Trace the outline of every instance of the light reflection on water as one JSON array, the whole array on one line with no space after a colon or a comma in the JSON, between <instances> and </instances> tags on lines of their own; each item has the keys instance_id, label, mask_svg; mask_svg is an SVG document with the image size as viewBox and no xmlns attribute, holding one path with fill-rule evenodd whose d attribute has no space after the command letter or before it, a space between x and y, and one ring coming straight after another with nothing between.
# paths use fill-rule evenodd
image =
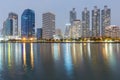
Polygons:
<instances>
[{"instance_id":1,"label":"light reflection on water","mask_svg":"<svg viewBox=\"0 0 120 80\"><path fill-rule=\"evenodd\" d=\"M118 43L0 43L0 80L120 80L120 75L119 77L120 71L119 73L120 65L120 44Z\"/></svg>"},{"instance_id":2,"label":"light reflection on water","mask_svg":"<svg viewBox=\"0 0 120 80\"><path fill-rule=\"evenodd\" d=\"M26 44L24 42L23 45L23 59L24 67L26 67L26 50L25 47L26 49Z\"/></svg>"},{"instance_id":3,"label":"light reflection on water","mask_svg":"<svg viewBox=\"0 0 120 80\"><path fill-rule=\"evenodd\" d=\"M68 76L71 76L72 72L72 64L71 53L70 49L71 51L70 47L72 46L68 43L66 43L63 47L63 49L65 49L63 53L64 53L64 63L66 71ZM74 54L74 53L73 52L73 54Z\"/></svg>"},{"instance_id":4,"label":"light reflection on water","mask_svg":"<svg viewBox=\"0 0 120 80\"><path fill-rule=\"evenodd\" d=\"M52 44L52 55L55 61L58 61L60 57L60 44Z\"/></svg>"},{"instance_id":5,"label":"light reflection on water","mask_svg":"<svg viewBox=\"0 0 120 80\"><path fill-rule=\"evenodd\" d=\"M30 54L31 59L29 60L31 60L32 70L34 67L34 58L33 47L33 43L30 44L30 51L31 49Z\"/></svg>"}]
</instances>

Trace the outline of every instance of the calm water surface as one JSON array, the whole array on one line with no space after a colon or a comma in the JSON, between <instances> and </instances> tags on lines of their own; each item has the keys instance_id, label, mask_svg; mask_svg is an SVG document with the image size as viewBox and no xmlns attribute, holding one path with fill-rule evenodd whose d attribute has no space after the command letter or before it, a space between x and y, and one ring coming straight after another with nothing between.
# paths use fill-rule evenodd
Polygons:
<instances>
[{"instance_id":1,"label":"calm water surface","mask_svg":"<svg viewBox=\"0 0 120 80\"><path fill-rule=\"evenodd\" d=\"M118 43L0 43L0 80L120 80L120 44Z\"/></svg>"}]
</instances>

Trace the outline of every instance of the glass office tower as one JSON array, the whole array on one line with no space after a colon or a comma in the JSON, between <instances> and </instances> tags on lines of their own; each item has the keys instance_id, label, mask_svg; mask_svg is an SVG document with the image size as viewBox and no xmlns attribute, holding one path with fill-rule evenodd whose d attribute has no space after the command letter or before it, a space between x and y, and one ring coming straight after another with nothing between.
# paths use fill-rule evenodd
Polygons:
<instances>
[{"instance_id":1,"label":"glass office tower","mask_svg":"<svg viewBox=\"0 0 120 80\"><path fill-rule=\"evenodd\" d=\"M26 9L26 11L25 9L21 17L21 37L26 37L27 38L31 37L35 37L35 15L34 11L30 9Z\"/></svg>"}]
</instances>

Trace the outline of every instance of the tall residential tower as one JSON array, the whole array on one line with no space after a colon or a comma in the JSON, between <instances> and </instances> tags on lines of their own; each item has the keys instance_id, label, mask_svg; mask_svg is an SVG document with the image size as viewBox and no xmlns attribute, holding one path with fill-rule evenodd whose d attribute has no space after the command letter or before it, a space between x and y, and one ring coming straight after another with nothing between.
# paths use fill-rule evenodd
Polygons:
<instances>
[{"instance_id":1,"label":"tall residential tower","mask_svg":"<svg viewBox=\"0 0 120 80\"><path fill-rule=\"evenodd\" d=\"M97 6L94 6L94 10L92 10L92 36L95 37L99 37L100 35L100 9L97 8Z\"/></svg>"},{"instance_id":2,"label":"tall residential tower","mask_svg":"<svg viewBox=\"0 0 120 80\"><path fill-rule=\"evenodd\" d=\"M70 20L71 26L73 24L74 20L78 19L77 18L77 14L75 10L75 8L72 8L74 9L70 11Z\"/></svg>"},{"instance_id":3,"label":"tall residential tower","mask_svg":"<svg viewBox=\"0 0 120 80\"><path fill-rule=\"evenodd\" d=\"M43 34L42 35L43 39L52 39L54 34L55 34L55 15L53 13L49 12L46 12L48 13L44 13L42 16L42 24Z\"/></svg>"},{"instance_id":4,"label":"tall residential tower","mask_svg":"<svg viewBox=\"0 0 120 80\"><path fill-rule=\"evenodd\" d=\"M101 35L104 36L105 36L105 27L112 25L111 24L111 9L110 9L106 6L104 6L104 8L101 12Z\"/></svg>"},{"instance_id":5,"label":"tall residential tower","mask_svg":"<svg viewBox=\"0 0 120 80\"><path fill-rule=\"evenodd\" d=\"M86 9L88 8L84 8L84 11L82 11L82 30L83 28L82 32L82 36L85 37L89 37L90 35L89 36L90 28L90 12Z\"/></svg>"}]
</instances>

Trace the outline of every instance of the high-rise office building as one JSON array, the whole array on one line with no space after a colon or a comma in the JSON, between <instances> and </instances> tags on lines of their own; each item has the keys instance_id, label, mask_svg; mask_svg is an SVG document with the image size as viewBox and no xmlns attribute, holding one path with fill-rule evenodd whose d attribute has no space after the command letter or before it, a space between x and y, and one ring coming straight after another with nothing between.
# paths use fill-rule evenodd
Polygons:
<instances>
[{"instance_id":1,"label":"high-rise office building","mask_svg":"<svg viewBox=\"0 0 120 80\"><path fill-rule=\"evenodd\" d=\"M52 39L54 34L55 34L55 15L53 13L49 12L46 12L48 13L44 13L42 16L42 24L43 34L42 35L43 39Z\"/></svg>"},{"instance_id":2,"label":"high-rise office building","mask_svg":"<svg viewBox=\"0 0 120 80\"><path fill-rule=\"evenodd\" d=\"M8 17L12 22L11 27L12 25L12 34L13 36L17 36L18 34L18 15L15 13L11 12L10 14L9 12L9 17Z\"/></svg>"},{"instance_id":3,"label":"high-rise office building","mask_svg":"<svg viewBox=\"0 0 120 80\"><path fill-rule=\"evenodd\" d=\"M4 36L5 36L5 22L7 21L4 21L3 24L3 26L1 34Z\"/></svg>"},{"instance_id":4,"label":"high-rise office building","mask_svg":"<svg viewBox=\"0 0 120 80\"><path fill-rule=\"evenodd\" d=\"M8 18L7 18L5 22L4 20L3 27L3 35L6 36L17 36L18 34L18 15L15 13L11 13L13 12L9 13Z\"/></svg>"},{"instance_id":5,"label":"high-rise office building","mask_svg":"<svg viewBox=\"0 0 120 80\"><path fill-rule=\"evenodd\" d=\"M13 30L12 23L13 23L11 19L7 18L5 22L4 20L3 27L3 35L6 36L12 36L13 32Z\"/></svg>"},{"instance_id":6,"label":"high-rise office building","mask_svg":"<svg viewBox=\"0 0 120 80\"><path fill-rule=\"evenodd\" d=\"M82 24L80 20L74 20L73 24L70 28L70 38L75 39L81 38L82 36Z\"/></svg>"},{"instance_id":7,"label":"high-rise office building","mask_svg":"<svg viewBox=\"0 0 120 80\"><path fill-rule=\"evenodd\" d=\"M42 39L42 28L37 28L37 39Z\"/></svg>"},{"instance_id":8,"label":"high-rise office building","mask_svg":"<svg viewBox=\"0 0 120 80\"><path fill-rule=\"evenodd\" d=\"M70 38L70 30L71 24L66 24L66 25L64 36L65 40L66 39Z\"/></svg>"},{"instance_id":9,"label":"high-rise office building","mask_svg":"<svg viewBox=\"0 0 120 80\"><path fill-rule=\"evenodd\" d=\"M95 37L99 37L100 35L100 9L97 8L97 6L94 6L94 10L92 10L92 36Z\"/></svg>"},{"instance_id":10,"label":"high-rise office building","mask_svg":"<svg viewBox=\"0 0 120 80\"><path fill-rule=\"evenodd\" d=\"M30 9L26 9L26 11L25 9L21 17L21 37L26 37L27 38L31 37L35 37L35 15L34 11Z\"/></svg>"},{"instance_id":11,"label":"high-rise office building","mask_svg":"<svg viewBox=\"0 0 120 80\"><path fill-rule=\"evenodd\" d=\"M106 6L104 6L104 8L101 12L101 35L104 36L105 36L105 27L112 25L111 24L111 9L110 9Z\"/></svg>"},{"instance_id":12,"label":"high-rise office building","mask_svg":"<svg viewBox=\"0 0 120 80\"><path fill-rule=\"evenodd\" d=\"M70 11L70 20L71 26L73 23L73 21L77 19L77 14L75 10L75 8L72 8L74 9Z\"/></svg>"},{"instance_id":13,"label":"high-rise office building","mask_svg":"<svg viewBox=\"0 0 120 80\"><path fill-rule=\"evenodd\" d=\"M90 12L86 9L88 8L84 8L84 11L82 11L82 36L85 37L89 37L90 35L89 36L90 28Z\"/></svg>"}]
</instances>

